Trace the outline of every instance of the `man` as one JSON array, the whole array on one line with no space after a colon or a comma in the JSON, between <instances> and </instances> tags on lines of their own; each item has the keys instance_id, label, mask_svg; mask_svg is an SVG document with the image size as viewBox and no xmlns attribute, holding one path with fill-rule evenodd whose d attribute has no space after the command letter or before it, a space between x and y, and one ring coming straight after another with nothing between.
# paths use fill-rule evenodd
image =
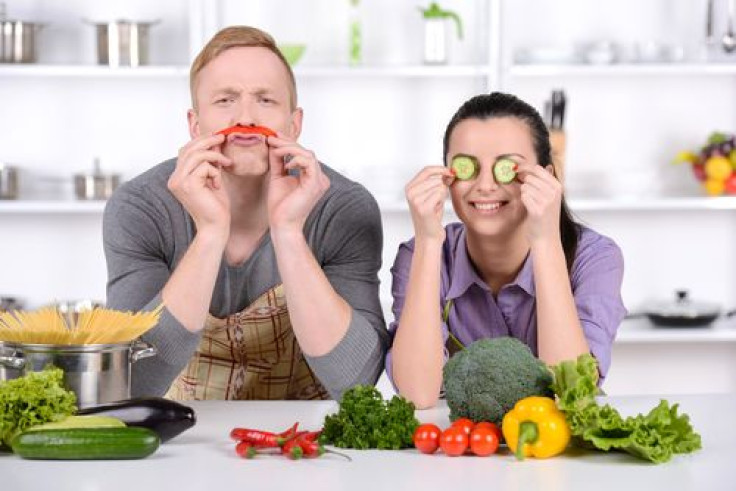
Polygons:
<instances>
[{"instance_id":1,"label":"man","mask_svg":"<svg viewBox=\"0 0 736 491\"><path fill-rule=\"evenodd\" d=\"M375 384L389 343L378 295L382 240L380 215L374 198L362 187L318 162L314 154L296 143L301 131L303 112L298 107L293 73L268 33L239 25L218 32L194 60L189 77L193 108L187 112L191 141L179 150L178 158L166 161L122 186L109 202L104 215L103 236L108 269L107 307L126 310L150 310L163 302L164 308L159 324L143 337L158 349L157 356L133 364L132 395L166 395L178 399L296 399L339 398L343 391L356 384ZM268 128L262 132L218 134L220 130L237 125Z\"/></svg>"}]
</instances>

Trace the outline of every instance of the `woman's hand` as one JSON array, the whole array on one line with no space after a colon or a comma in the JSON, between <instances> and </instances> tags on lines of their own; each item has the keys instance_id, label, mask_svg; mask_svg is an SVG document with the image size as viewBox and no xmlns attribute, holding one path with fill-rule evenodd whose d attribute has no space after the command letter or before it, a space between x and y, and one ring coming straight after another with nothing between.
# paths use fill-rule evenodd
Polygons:
<instances>
[{"instance_id":1,"label":"woman's hand","mask_svg":"<svg viewBox=\"0 0 736 491\"><path fill-rule=\"evenodd\" d=\"M550 239L559 240L559 229L560 213L563 185L553 176L553 166L549 165L545 168L535 164L528 164L518 164L517 171L517 177L521 182L521 199L527 211L526 227L528 240L532 243L541 240Z\"/></svg>"},{"instance_id":2,"label":"woman's hand","mask_svg":"<svg viewBox=\"0 0 736 491\"><path fill-rule=\"evenodd\" d=\"M225 136L216 134L195 138L179 150L176 167L168 181L168 188L192 217L199 233L206 231L215 234L220 238L226 240L229 234L230 220L230 205L228 195L223 187L221 167L232 166L232 161L220 152L219 147L225 140Z\"/></svg>"},{"instance_id":3,"label":"woman's hand","mask_svg":"<svg viewBox=\"0 0 736 491\"><path fill-rule=\"evenodd\" d=\"M294 232L301 234L305 221L317 202L325 193L330 185L329 178L324 174L314 153L300 146L297 142L280 137L268 137L270 176L268 196L269 224L272 230L278 230ZM289 174L289 170L298 170L296 175ZM287 164L283 160L289 155Z\"/></svg>"},{"instance_id":4,"label":"woman's hand","mask_svg":"<svg viewBox=\"0 0 736 491\"><path fill-rule=\"evenodd\" d=\"M427 166L418 173L405 187L405 194L409 206L414 227L416 240L429 239L436 239L443 242L445 238L445 231L442 225L442 220L444 208L444 203L448 195L449 187L455 179L454 175L448 168L441 166Z\"/></svg>"}]
</instances>

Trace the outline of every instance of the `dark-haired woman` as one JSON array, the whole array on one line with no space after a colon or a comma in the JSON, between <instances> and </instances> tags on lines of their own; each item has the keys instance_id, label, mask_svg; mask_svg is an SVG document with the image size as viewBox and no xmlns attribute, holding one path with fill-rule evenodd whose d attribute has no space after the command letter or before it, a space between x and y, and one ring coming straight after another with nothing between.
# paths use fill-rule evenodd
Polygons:
<instances>
[{"instance_id":1,"label":"dark-haired woman","mask_svg":"<svg viewBox=\"0 0 736 491\"><path fill-rule=\"evenodd\" d=\"M461 106L450 122L444 135L444 166L430 166L421 170L405 187L414 228L414 239L400 245L392 270L393 280L393 346L387 358L387 371L398 391L421 408L434 406L441 392L443 364L454 350L482 338L510 336L520 339L544 362L551 364L589 352L597 359L602 381L610 365L611 347L618 327L626 313L620 294L623 275L623 256L614 241L573 221L565 203L561 183L554 177L548 132L537 110L510 94L494 93L474 97ZM442 226L444 203L449 194L460 222ZM457 176L451 163L459 158L464 160L466 176ZM467 174L467 163L472 163L476 171ZM498 164L505 166L504 172L493 172Z\"/></svg>"}]
</instances>

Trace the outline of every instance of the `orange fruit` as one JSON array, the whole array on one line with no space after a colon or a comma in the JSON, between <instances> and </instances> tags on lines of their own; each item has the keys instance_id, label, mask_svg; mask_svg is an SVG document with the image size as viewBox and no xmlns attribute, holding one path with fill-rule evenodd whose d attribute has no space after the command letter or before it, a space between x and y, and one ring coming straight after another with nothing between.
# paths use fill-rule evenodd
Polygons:
<instances>
[{"instance_id":1,"label":"orange fruit","mask_svg":"<svg viewBox=\"0 0 736 491\"><path fill-rule=\"evenodd\" d=\"M731 174L733 170L729 159L722 156L712 156L705 163L705 172L708 179L723 180L727 179Z\"/></svg>"},{"instance_id":2,"label":"orange fruit","mask_svg":"<svg viewBox=\"0 0 736 491\"><path fill-rule=\"evenodd\" d=\"M704 187L707 194L711 196L718 196L722 195L725 189L725 180L709 178L703 183Z\"/></svg>"}]
</instances>

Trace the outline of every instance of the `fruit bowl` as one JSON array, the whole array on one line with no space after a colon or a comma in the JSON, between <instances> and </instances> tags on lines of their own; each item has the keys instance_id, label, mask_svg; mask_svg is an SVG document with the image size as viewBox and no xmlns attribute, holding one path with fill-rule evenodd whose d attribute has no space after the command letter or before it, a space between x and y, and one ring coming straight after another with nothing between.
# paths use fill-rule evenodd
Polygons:
<instances>
[{"instance_id":1,"label":"fruit bowl","mask_svg":"<svg viewBox=\"0 0 736 491\"><path fill-rule=\"evenodd\" d=\"M696 151L685 150L680 152L675 159L675 163L691 163L693 173L696 179L701 182L706 193L711 196L719 196L725 194L736 195L736 135L719 132L715 132L710 135L706 144Z\"/></svg>"},{"instance_id":2,"label":"fruit bowl","mask_svg":"<svg viewBox=\"0 0 736 491\"><path fill-rule=\"evenodd\" d=\"M306 44L279 44L278 47L282 54L289 64L293 66L300 60L303 55L306 48Z\"/></svg>"}]
</instances>

